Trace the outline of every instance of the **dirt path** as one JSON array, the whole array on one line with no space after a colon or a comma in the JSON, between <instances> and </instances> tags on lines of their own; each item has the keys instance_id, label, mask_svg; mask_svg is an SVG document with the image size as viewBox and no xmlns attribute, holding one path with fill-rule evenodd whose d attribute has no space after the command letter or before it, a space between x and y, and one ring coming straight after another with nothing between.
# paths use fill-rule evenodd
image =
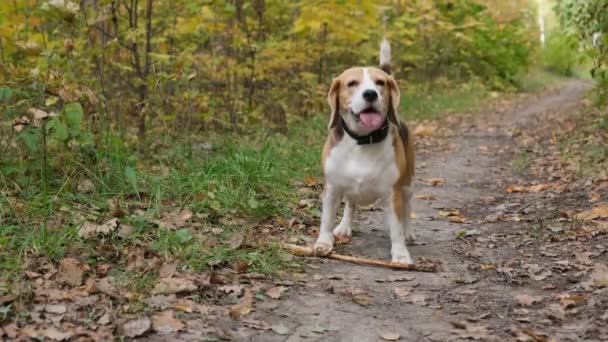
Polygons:
<instances>
[{"instance_id":1,"label":"dirt path","mask_svg":"<svg viewBox=\"0 0 608 342\"><path fill-rule=\"evenodd\" d=\"M522 215L547 214L549 210L524 211L544 203L542 199L527 197L508 197L504 190L510 179L515 178L510 161L516 153L511 132L519 127L533 125L537 116L549 111L561 111L577 104L588 87L585 83L571 81L556 91L526 100L507 113L489 113L461 122L450 137L431 147L418 146L416 194L431 194L436 200L414 200L414 210L418 241L410 250L415 258L423 257L443 261L444 271L436 274L408 273L361 266L329 260L311 260L309 276L291 288L284 299L257 308L252 317L286 329L279 334L274 331L250 331L249 341L379 341L382 334L398 334L401 341L441 341L465 339L496 340L515 340L518 328L521 340L543 341L542 333L526 332L526 328L543 329L556 336L571 336L576 340L585 338L583 330L555 330L555 319L545 315L537 319L533 314L535 302L529 307L519 307L518 295L541 296L548 304L550 296L532 279L517 281L515 265L507 263L521 256L521 243L536 219L490 223L483 218L498 211L509 214L518 213ZM348 245L338 246L338 251L349 254L389 260L389 235L382 225L381 213L375 209L357 213L353 242ZM467 223L452 223L437 212L459 209L460 215L467 218ZM429 186L421 180L427 178L444 178L444 186ZM456 234L464 228L471 236L459 239ZM456 328L451 322L463 322ZM541 254L531 253L533 258Z\"/></svg>"}]
</instances>

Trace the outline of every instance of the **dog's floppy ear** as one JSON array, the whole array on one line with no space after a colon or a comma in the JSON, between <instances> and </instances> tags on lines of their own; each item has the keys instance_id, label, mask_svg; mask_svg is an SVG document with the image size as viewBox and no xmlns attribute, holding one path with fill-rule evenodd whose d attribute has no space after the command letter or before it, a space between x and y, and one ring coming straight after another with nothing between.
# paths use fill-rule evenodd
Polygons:
<instances>
[{"instance_id":1,"label":"dog's floppy ear","mask_svg":"<svg viewBox=\"0 0 608 342\"><path fill-rule=\"evenodd\" d=\"M389 101L389 106L387 115L389 120L398 127L402 126L401 125L399 117L400 95L400 91L396 81L391 77L388 78L388 84L390 92Z\"/></svg>"},{"instance_id":2,"label":"dog's floppy ear","mask_svg":"<svg viewBox=\"0 0 608 342\"><path fill-rule=\"evenodd\" d=\"M328 103L331 109L330 119L328 128L330 129L334 128L338 125L340 117L340 113L339 94L340 82L339 78L334 78L330 87L327 98Z\"/></svg>"}]
</instances>

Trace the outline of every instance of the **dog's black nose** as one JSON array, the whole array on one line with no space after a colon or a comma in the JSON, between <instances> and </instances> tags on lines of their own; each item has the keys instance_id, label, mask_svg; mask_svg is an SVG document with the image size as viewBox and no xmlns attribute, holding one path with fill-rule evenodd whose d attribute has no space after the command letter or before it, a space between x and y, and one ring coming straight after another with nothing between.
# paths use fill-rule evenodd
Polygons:
<instances>
[{"instance_id":1,"label":"dog's black nose","mask_svg":"<svg viewBox=\"0 0 608 342\"><path fill-rule=\"evenodd\" d=\"M364 99L368 102L372 102L376 100L378 98L378 94L375 90L369 89L367 90L365 90L362 95Z\"/></svg>"}]
</instances>

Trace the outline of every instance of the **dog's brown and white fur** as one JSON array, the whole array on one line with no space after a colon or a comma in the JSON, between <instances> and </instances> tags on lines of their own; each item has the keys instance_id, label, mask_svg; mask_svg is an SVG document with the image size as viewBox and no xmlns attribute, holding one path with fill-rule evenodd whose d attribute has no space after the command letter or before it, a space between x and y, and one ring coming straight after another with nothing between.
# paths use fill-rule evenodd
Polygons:
<instances>
[{"instance_id":1,"label":"dog's brown and white fur","mask_svg":"<svg viewBox=\"0 0 608 342\"><path fill-rule=\"evenodd\" d=\"M357 204L366 205L379 201L384 213L384 221L390 230L392 262L412 263L413 261L406 246L406 239L412 241L416 238L410 223L411 200L414 175L414 153L413 142L406 126L399 119L398 112L400 93L397 83L390 74L390 46L384 40L381 46L380 68L370 67L355 67L346 70L332 82L327 99L331 109L331 116L329 126L329 134L322 152L322 165L325 177L320 234L314 246L315 253L324 256L333 250L334 236L350 237L352 233L352 221ZM384 120L389 119L389 132L385 139L374 144L359 145L349 134L345 134L343 125L358 135L365 135L369 133L356 115L371 108L378 112ZM334 228L337 211L343 198L345 202L344 216L338 226ZM368 89L377 92L377 98L371 102L365 99L362 93Z\"/></svg>"}]
</instances>

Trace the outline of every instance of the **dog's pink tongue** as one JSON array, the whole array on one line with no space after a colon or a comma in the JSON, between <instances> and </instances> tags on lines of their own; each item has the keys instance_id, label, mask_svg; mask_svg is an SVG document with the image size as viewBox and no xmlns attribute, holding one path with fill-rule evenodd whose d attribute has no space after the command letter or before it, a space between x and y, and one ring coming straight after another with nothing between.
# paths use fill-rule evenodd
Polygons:
<instances>
[{"instance_id":1,"label":"dog's pink tongue","mask_svg":"<svg viewBox=\"0 0 608 342\"><path fill-rule=\"evenodd\" d=\"M367 129L372 130L374 130L379 129L383 122L380 114L376 112L362 112L359 114L359 118L362 123Z\"/></svg>"}]
</instances>

